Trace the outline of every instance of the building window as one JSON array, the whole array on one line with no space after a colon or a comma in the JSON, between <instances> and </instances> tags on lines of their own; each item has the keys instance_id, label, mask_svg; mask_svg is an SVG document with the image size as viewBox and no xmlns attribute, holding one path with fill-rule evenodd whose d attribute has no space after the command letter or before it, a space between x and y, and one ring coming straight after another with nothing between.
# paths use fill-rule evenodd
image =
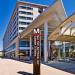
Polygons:
<instances>
[{"instance_id":1,"label":"building window","mask_svg":"<svg viewBox=\"0 0 75 75\"><path fill-rule=\"evenodd\" d=\"M9 51L16 48L16 44L14 42L14 44L7 48L6 51Z\"/></svg>"},{"instance_id":2,"label":"building window","mask_svg":"<svg viewBox=\"0 0 75 75\"><path fill-rule=\"evenodd\" d=\"M19 11L20 15L21 14L33 15L33 13L31 12Z\"/></svg>"},{"instance_id":3,"label":"building window","mask_svg":"<svg viewBox=\"0 0 75 75\"><path fill-rule=\"evenodd\" d=\"M29 22L19 22L19 24L24 25L29 25L31 23Z\"/></svg>"},{"instance_id":4,"label":"building window","mask_svg":"<svg viewBox=\"0 0 75 75\"><path fill-rule=\"evenodd\" d=\"M20 6L20 8L29 10L33 10L33 8L25 6Z\"/></svg>"},{"instance_id":5,"label":"building window","mask_svg":"<svg viewBox=\"0 0 75 75\"><path fill-rule=\"evenodd\" d=\"M29 41L20 41L19 44L20 47L29 47Z\"/></svg>"},{"instance_id":6,"label":"building window","mask_svg":"<svg viewBox=\"0 0 75 75\"><path fill-rule=\"evenodd\" d=\"M13 49L16 48L16 44L11 45L13 46Z\"/></svg>"},{"instance_id":7,"label":"building window","mask_svg":"<svg viewBox=\"0 0 75 75\"><path fill-rule=\"evenodd\" d=\"M20 30L24 30L26 28L24 27L19 27Z\"/></svg>"},{"instance_id":8,"label":"building window","mask_svg":"<svg viewBox=\"0 0 75 75\"><path fill-rule=\"evenodd\" d=\"M30 20L34 20L32 19L34 18L30 17L19 16L20 19Z\"/></svg>"}]
</instances>

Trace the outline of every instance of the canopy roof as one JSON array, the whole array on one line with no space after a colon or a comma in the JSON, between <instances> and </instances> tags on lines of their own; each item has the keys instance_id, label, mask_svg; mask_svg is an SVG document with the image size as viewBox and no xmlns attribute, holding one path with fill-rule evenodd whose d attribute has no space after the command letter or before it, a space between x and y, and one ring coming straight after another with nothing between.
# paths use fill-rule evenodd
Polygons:
<instances>
[{"instance_id":1,"label":"canopy roof","mask_svg":"<svg viewBox=\"0 0 75 75\"><path fill-rule=\"evenodd\" d=\"M46 22L50 23L49 24L50 29L48 30L53 30L51 32L56 28L56 26L60 24L66 17L65 12L63 6L61 2L61 0L56 0L56 1L53 5L48 8L40 15L29 25L31 26L29 26L20 34L20 38L24 38L30 34L31 34L31 33L35 27L36 28L39 27L39 28ZM54 29L52 29L52 28L53 28Z\"/></svg>"},{"instance_id":2,"label":"canopy roof","mask_svg":"<svg viewBox=\"0 0 75 75\"><path fill-rule=\"evenodd\" d=\"M54 40L62 41L66 42L64 41L69 42L74 42L75 40L75 13L73 14L68 18L61 23L49 36L48 39L50 40ZM62 31L63 29L63 33Z\"/></svg>"}]
</instances>

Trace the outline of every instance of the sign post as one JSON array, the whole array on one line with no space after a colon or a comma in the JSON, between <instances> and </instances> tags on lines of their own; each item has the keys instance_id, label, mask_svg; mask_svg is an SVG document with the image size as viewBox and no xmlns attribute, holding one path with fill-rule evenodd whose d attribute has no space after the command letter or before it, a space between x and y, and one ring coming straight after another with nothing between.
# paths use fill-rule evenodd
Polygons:
<instances>
[{"instance_id":1,"label":"sign post","mask_svg":"<svg viewBox=\"0 0 75 75\"><path fill-rule=\"evenodd\" d=\"M33 75L40 75L40 31L37 27L36 29L34 29L33 39L34 43L32 44L34 44L33 49Z\"/></svg>"}]
</instances>

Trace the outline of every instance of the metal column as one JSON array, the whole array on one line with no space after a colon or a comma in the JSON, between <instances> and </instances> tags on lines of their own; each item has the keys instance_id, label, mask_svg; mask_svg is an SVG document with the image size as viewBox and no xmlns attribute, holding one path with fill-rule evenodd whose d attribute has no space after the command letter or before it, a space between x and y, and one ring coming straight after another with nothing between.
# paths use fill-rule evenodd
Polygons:
<instances>
[{"instance_id":1,"label":"metal column","mask_svg":"<svg viewBox=\"0 0 75 75\"><path fill-rule=\"evenodd\" d=\"M32 55L32 37L30 35L30 58Z\"/></svg>"}]
</instances>

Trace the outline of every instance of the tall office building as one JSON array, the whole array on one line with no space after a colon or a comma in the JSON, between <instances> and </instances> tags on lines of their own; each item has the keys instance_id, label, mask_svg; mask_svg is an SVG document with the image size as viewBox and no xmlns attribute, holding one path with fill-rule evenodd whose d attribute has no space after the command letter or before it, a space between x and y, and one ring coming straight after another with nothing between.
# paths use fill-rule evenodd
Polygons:
<instances>
[{"instance_id":1,"label":"tall office building","mask_svg":"<svg viewBox=\"0 0 75 75\"><path fill-rule=\"evenodd\" d=\"M24 55L24 57L29 55L30 54L29 51L30 47L30 43L27 38L26 40L24 39L20 39L20 38L19 34L31 24L33 20L37 18L37 16L39 16L47 7L48 6L37 4L26 2L20 1L16 3L16 6L14 10L8 25L6 31L4 35L3 42L3 49L5 52L5 56L13 58L17 58L16 59L20 57L21 60L23 57Z\"/></svg>"}]
</instances>

